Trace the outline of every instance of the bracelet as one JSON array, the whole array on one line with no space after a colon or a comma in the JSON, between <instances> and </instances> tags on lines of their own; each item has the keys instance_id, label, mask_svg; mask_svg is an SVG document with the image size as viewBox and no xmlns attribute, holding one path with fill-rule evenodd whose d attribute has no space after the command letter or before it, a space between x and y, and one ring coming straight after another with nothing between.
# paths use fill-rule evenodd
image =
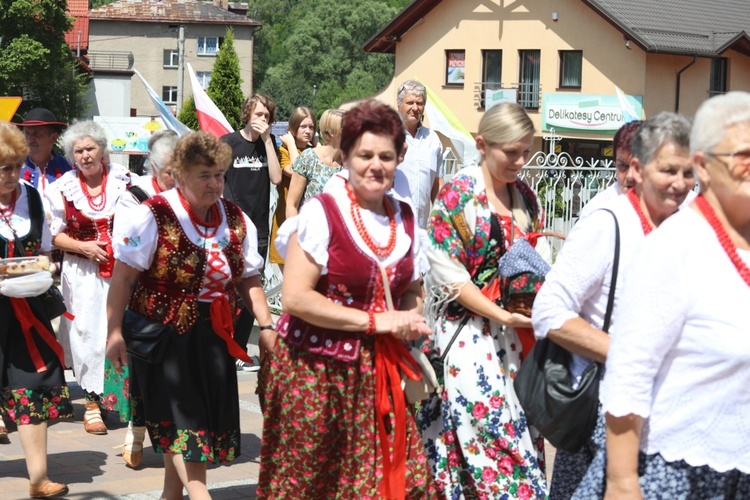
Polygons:
<instances>
[{"instance_id":1,"label":"bracelet","mask_svg":"<svg viewBox=\"0 0 750 500\"><path fill-rule=\"evenodd\" d=\"M274 330L275 328L276 327L272 324L269 325L259 326L259 330Z\"/></svg>"},{"instance_id":2,"label":"bracelet","mask_svg":"<svg viewBox=\"0 0 750 500\"><path fill-rule=\"evenodd\" d=\"M375 334L376 327L374 313L372 310L368 310L368 326L366 331L365 332L366 335L371 335Z\"/></svg>"}]
</instances>

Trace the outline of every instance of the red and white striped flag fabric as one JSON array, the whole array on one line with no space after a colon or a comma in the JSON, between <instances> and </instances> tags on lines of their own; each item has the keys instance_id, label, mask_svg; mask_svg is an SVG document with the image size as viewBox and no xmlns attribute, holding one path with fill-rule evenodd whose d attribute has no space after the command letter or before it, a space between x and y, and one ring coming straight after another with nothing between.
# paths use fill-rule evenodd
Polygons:
<instances>
[{"instance_id":1,"label":"red and white striped flag fabric","mask_svg":"<svg viewBox=\"0 0 750 500\"><path fill-rule=\"evenodd\" d=\"M191 82L192 89L197 115L201 130L205 131L217 137L217 138L234 131L224 115L205 92L199 82L189 62L187 66Z\"/></svg>"}]
</instances>

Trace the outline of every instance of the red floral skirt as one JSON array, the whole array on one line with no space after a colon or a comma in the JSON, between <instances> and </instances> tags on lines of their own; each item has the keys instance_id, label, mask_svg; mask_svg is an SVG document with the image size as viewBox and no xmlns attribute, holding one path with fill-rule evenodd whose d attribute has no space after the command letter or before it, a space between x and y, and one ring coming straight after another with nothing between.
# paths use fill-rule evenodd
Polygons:
<instances>
[{"instance_id":1,"label":"red floral skirt","mask_svg":"<svg viewBox=\"0 0 750 500\"><path fill-rule=\"evenodd\" d=\"M347 362L290 347L281 337L270 360L270 368L267 380L260 476L257 492L258 498L317 499L322 498L347 498L368 499L381 498L379 490L383 462L377 452L380 445L376 428L375 405L376 386L374 364L374 342L372 337L364 337L359 360ZM412 413L407 411L406 427L407 441L405 498L436 498L432 478L420 435Z\"/></svg>"}]
</instances>

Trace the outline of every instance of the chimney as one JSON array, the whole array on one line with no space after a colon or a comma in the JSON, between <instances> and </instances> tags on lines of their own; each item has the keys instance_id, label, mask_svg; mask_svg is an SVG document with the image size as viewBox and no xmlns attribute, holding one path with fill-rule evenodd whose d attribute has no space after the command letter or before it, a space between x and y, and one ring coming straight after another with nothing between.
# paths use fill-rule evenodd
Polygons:
<instances>
[{"instance_id":1,"label":"chimney","mask_svg":"<svg viewBox=\"0 0 750 500\"><path fill-rule=\"evenodd\" d=\"M221 8L225 10L229 10L229 0L213 0L212 2L212 6Z\"/></svg>"}]
</instances>

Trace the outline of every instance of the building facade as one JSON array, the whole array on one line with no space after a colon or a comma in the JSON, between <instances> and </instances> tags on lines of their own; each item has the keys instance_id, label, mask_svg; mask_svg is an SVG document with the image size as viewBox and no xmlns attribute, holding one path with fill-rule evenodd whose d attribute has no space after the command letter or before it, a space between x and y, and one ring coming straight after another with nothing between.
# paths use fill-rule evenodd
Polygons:
<instances>
[{"instance_id":1,"label":"building facade","mask_svg":"<svg viewBox=\"0 0 750 500\"><path fill-rule=\"evenodd\" d=\"M224 2L201 2L193 0L121 0L90 11L89 44L88 60L95 80L90 115L109 115L113 112L122 112L124 116L146 116L155 114L155 110L145 89L132 69L138 70L165 102L176 110L178 106L178 62L179 58L178 41L180 26L184 27L184 62L191 64L204 89L208 86L216 56L228 28L232 28L235 39L235 48L238 55L243 92L248 95L252 90L253 35L260 23L237 13L237 5ZM188 73L185 68L182 84L184 102L191 94ZM124 101L116 103L120 95L126 96Z\"/></svg>"},{"instance_id":2,"label":"building facade","mask_svg":"<svg viewBox=\"0 0 750 500\"><path fill-rule=\"evenodd\" d=\"M664 110L692 115L708 96L732 90L750 90L750 39L744 30L750 27L750 11L745 0L721 0L710 2L698 0L556 0L415 0L368 41L363 50L396 54L394 81L375 97L395 106L397 86L412 77L421 81L452 110L467 129L475 134L484 109L503 100L517 101L527 109L537 129L536 149L544 150L549 142L540 139L553 128L560 137L556 150L591 159L611 157L612 134L629 118L621 109L615 87L621 88L634 115L649 117Z\"/></svg>"}]
</instances>

